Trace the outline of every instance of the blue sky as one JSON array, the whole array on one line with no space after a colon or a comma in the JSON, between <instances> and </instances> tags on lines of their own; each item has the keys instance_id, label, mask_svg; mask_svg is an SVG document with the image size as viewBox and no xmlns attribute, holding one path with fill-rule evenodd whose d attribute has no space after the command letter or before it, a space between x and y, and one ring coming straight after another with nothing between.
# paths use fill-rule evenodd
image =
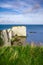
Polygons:
<instances>
[{"instance_id":1,"label":"blue sky","mask_svg":"<svg viewBox=\"0 0 43 65\"><path fill-rule=\"evenodd\" d=\"M43 0L0 0L0 24L43 24Z\"/></svg>"}]
</instances>

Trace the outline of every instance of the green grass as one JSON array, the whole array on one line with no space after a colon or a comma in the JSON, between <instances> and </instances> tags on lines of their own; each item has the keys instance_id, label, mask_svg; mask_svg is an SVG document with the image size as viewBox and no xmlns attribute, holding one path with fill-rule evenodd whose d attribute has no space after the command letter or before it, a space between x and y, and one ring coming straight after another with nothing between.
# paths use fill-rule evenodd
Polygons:
<instances>
[{"instance_id":1,"label":"green grass","mask_svg":"<svg viewBox=\"0 0 43 65\"><path fill-rule=\"evenodd\" d=\"M12 46L10 47L4 47L0 48L0 65L43 65L43 47L37 47L25 46L14 46L16 47Z\"/></svg>"}]
</instances>

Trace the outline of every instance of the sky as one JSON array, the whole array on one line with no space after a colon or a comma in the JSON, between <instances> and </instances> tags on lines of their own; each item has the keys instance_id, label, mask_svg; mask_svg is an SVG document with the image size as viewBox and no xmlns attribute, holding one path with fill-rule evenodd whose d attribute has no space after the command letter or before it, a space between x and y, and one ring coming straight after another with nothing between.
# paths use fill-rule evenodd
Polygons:
<instances>
[{"instance_id":1,"label":"sky","mask_svg":"<svg viewBox=\"0 0 43 65\"><path fill-rule=\"evenodd\" d=\"M43 24L43 0L0 0L0 24Z\"/></svg>"}]
</instances>

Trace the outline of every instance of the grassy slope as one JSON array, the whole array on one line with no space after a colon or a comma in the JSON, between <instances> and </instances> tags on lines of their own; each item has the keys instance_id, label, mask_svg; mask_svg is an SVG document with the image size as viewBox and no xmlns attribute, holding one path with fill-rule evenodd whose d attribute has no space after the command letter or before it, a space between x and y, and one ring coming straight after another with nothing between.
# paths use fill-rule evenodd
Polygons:
<instances>
[{"instance_id":1,"label":"grassy slope","mask_svg":"<svg viewBox=\"0 0 43 65\"><path fill-rule=\"evenodd\" d=\"M35 47L33 48L29 46L15 46L17 47L11 46L13 47L6 47L0 48L0 65L43 65L43 47Z\"/></svg>"}]
</instances>

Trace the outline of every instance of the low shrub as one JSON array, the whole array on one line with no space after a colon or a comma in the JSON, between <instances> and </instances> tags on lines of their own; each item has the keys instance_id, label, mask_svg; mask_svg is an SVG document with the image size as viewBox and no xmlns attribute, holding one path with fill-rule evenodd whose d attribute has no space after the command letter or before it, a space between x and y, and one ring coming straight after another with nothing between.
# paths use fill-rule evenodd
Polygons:
<instances>
[{"instance_id":1,"label":"low shrub","mask_svg":"<svg viewBox=\"0 0 43 65\"><path fill-rule=\"evenodd\" d=\"M3 46L4 44L4 42L2 38L1 37L0 35L0 46Z\"/></svg>"}]
</instances>

